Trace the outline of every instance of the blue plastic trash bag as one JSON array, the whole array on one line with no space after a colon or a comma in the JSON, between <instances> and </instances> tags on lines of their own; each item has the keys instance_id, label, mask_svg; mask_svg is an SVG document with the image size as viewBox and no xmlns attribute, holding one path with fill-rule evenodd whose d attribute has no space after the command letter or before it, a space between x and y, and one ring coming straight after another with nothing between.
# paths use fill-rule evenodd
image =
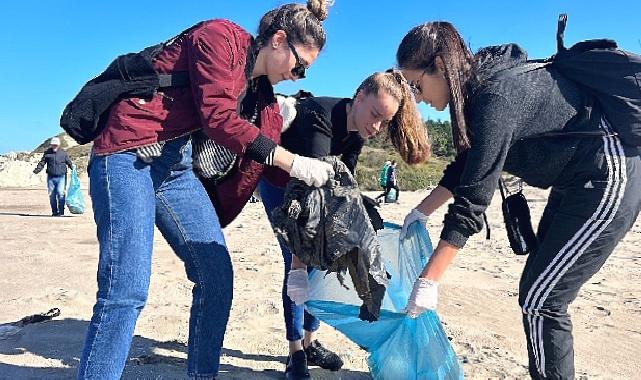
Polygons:
<instances>
[{"instance_id":1,"label":"blue plastic trash bag","mask_svg":"<svg viewBox=\"0 0 641 380\"><path fill-rule=\"evenodd\" d=\"M66 205L69 210L72 214L83 214L85 210L85 205L83 197L81 190L79 178L76 168L74 167L71 173L71 178L67 192L66 199Z\"/></svg>"},{"instance_id":2,"label":"blue plastic trash bag","mask_svg":"<svg viewBox=\"0 0 641 380\"><path fill-rule=\"evenodd\" d=\"M392 188L393 189L390 189L388 193L385 197L385 203L392 203L396 202L398 198L396 189Z\"/></svg>"},{"instance_id":3,"label":"blue plastic trash bag","mask_svg":"<svg viewBox=\"0 0 641 380\"><path fill-rule=\"evenodd\" d=\"M345 276L345 284L349 289L342 287L335 274L317 270L310 273L309 280L310 300L305 304L308 312L337 329L362 348L369 352L368 363L372 377L377 380L463 379L463 372L435 311L427 311L414 320L402 312L405 307L414 282L427 261L433 250L428 233L420 223L414 223L409 228L406 240L399 241L400 226L386 223L385 229L378 232L385 268L391 277L383 302L379 320L375 322L367 322L359 319L360 304L362 303L352 285L349 276Z\"/></svg>"}]
</instances>

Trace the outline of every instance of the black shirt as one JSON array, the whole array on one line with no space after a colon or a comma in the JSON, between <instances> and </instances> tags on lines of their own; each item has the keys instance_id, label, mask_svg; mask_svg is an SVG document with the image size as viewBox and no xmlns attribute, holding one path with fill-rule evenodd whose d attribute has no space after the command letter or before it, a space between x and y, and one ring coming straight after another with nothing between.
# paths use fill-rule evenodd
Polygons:
<instances>
[{"instance_id":1,"label":"black shirt","mask_svg":"<svg viewBox=\"0 0 641 380\"><path fill-rule=\"evenodd\" d=\"M297 114L290 127L281 136L281 145L292 153L315 158L331 155L339 156L353 174L365 140L356 132L347 132L347 105L351 102L351 98L313 97L298 100L296 107Z\"/></svg>"}]
</instances>

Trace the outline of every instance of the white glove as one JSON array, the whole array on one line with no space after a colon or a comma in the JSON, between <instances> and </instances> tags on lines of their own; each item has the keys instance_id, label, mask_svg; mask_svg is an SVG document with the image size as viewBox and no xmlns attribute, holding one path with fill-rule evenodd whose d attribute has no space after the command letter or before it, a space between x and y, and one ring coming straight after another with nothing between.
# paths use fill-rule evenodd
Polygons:
<instances>
[{"instance_id":1,"label":"white glove","mask_svg":"<svg viewBox=\"0 0 641 380\"><path fill-rule=\"evenodd\" d=\"M419 278L415 281L406 309L407 315L414 319L427 310L435 310L437 306L438 294L438 282L427 279Z\"/></svg>"},{"instance_id":2,"label":"white glove","mask_svg":"<svg viewBox=\"0 0 641 380\"><path fill-rule=\"evenodd\" d=\"M406 236L408 227L413 223L417 221L424 225L428 222L428 216L424 214L414 207L409 214L405 218L400 234L400 239L404 239Z\"/></svg>"},{"instance_id":3,"label":"white glove","mask_svg":"<svg viewBox=\"0 0 641 380\"><path fill-rule=\"evenodd\" d=\"M333 178L335 173L331 164L315 159L303 156L295 155L292 166L290 170L290 176L302 180L309 186L319 187L325 184L331 178Z\"/></svg>"},{"instance_id":4,"label":"white glove","mask_svg":"<svg viewBox=\"0 0 641 380\"><path fill-rule=\"evenodd\" d=\"M301 305L309 299L308 284L308 274L306 269L291 269L288 274L287 287L287 294L292 301L297 305Z\"/></svg>"}]
</instances>

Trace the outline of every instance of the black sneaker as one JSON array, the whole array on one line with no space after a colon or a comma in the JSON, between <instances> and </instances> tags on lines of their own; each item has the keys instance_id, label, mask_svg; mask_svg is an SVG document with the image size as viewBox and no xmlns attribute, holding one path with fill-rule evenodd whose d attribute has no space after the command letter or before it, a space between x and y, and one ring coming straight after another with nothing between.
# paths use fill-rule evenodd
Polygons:
<instances>
[{"instance_id":1,"label":"black sneaker","mask_svg":"<svg viewBox=\"0 0 641 380\"><path fill-rule=\"evenodd\" d=\"M286 366L285 375L285 379L290 380L302 380L311 379L308 369L306 356L305 351L301 350L295 352L288 357Z\"/></svg>"},{"instance_id":2,"label":"black sneaker","mask_svg":"<svg viewBox=\"0 0 641 380\"><path fill-rule=\"evenodd\" d=\"M314 340L311 345L305 348L305 353L309 364L333 371L338 371L344 364L341 358L335 353L323 347L318 340Z\"/></svg>"}]
</instances>

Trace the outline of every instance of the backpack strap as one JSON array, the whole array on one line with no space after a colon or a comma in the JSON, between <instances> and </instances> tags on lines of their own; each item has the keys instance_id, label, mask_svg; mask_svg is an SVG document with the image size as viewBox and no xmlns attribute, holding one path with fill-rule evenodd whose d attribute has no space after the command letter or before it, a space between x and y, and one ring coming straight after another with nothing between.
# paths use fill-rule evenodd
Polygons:
<instances>
[{"instance_id":1,"label":"backpack strap","mask_svg":"<svg viewBox=\"0 0 641 380\"><path fill-rule=\"evenodd\" d=\"M185 71L176 72L169 74L158 74L159 82L159 88L176 87L183 87L188 86L190 82L189 73Z\"/></svg>"},{"instance_id":2,"label":"backpack strap","mask_svg":"<svg viewBox=\"0 0 641 380\"><path fill-rule=\"evenodd\" d=\"M176 87L184 87L190 84L189 72L184 71L167 74L158 74L159 82L159 88ZM143 53L152 63L155 58L162 50L176 42L179 38L188 34L194 30L202 26L206 21L202 21L184 30L180 33L166 41L146 49Z\"/></svg>"},{"instance_id":3,"label":"backpack strap","mask_svg":"<svg viewBox=\"0 0 641 380\"><path fill-rule=\"evenodd\" d=\"M498 181L500 193L503 201L510 195L511 195L507 188L507 186L504 179L501 177L499 177L499 181Z\"/></svg>"},{"instance_id":4,"label":"backpack strap","mask_svg":"<svg viewBox=\"0 0 641 380\"><path fill-rule=\"evenodd\" d=\"M486 229L486 240L490 240L491 238L491 229L488 221L487 214L486 212L483 212L483 218Z\"/></svg>"}]
</instances>

